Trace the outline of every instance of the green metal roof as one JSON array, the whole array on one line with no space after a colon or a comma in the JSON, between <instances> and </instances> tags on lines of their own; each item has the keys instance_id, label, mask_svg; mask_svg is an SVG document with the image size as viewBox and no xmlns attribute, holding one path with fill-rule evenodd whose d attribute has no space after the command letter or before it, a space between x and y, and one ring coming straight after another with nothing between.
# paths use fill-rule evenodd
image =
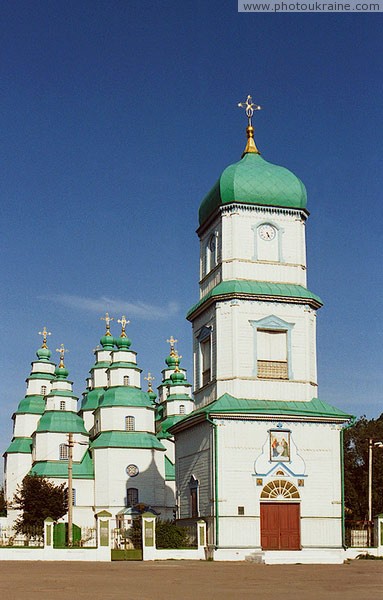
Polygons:
<instances>
[{"instance_id":1,"label":"green metal roof","mask_svg":"<svg viewBox=\"0 0 383 600\"><path fill-rule=\"evenodd\" d=\"M173 437L168 431L172 426L188 416L189 415L173 415L168 417L161 422L159 431L157 433L157 438L160 439L169 439Z\"/></svg>"},{"instance_id":2,"label":"green metal roof","mask_svg":"<svg viewBox=\"0 0 383 600\"><path fill-rule=\"evenodd\" d=\"M51 381L55 379L55 375L54 374L42 373L30 373L32 374L28 377L27 377L26 381L37 379L49 380Z\"/></svg>"},{"instance_id":3,"label":"green metal roof","mask_svg":"<svg viewBox=\"0 0 383 600\"><path fill-rule=\"evenodd\" d=\"M36 432L57 432L68 433L68 432L88 434L85 428L82 418L77 413L66 411L47 411L42 416L39 421Z\"/></svg>"},{"instance_id":4,"label":"green metal roof","mask_svg":"<svg viewBox=\"0 0 383 600\"><path fill-rule=\"evenodd\" d=\"M320 298L301 285L282 283L274 283L250 280L230 280L228 281L223 281L217 285L194 305L187 313L187 318L195 312L199 307L212 298L222 296L233 296L237 297L244 296L266 296L314 301L316 305L322 306L323 304Z\"/></svg>"},{"instance_id":5,"label":"green metal roof","mask_svg":"<svg viewBox=\"0 0 383 600\"><path fill-rule=\"evenodd\" d=\"M142 391L141 389L129 386L117 386L108 388L100 398L99 403L99 407L102 408L114 406L132 406L153 407L152 401L147 393Z\"/></svg>"},{"instance_id":6,"label":"green metal roof","mask_svg":"<svg viewBox=\"0 0 383 600\"><path fill-rule=\"evenodd\" d=\"M137 448L152 449L165 450L164 446L159 441L154 434L146 432L109 431L105 431L100 433L91 443L91 448L97 449L98 448Z\"/></svg>"},{"instance_id":7,"label":"green metal roof","mask_svg":"<svg viewBox=\"0 0 383 600\"><path fill-rule=\"evenodd\" d=\"M68 475L68 461L41 461L34 464L29 474L32 475L36 475L46 477L62 478L67 479ZM92 458L90 453L87 449L81 462L73 462L73 479L94 479L94 467Z\"/></svg>"},{"instance_id":8,"label":"green metal roof","mask_svg":"<svg viewBox=\"0 0 383 600\"><path fill-rule=\"evenodd\" d=\"M28 413L33 414L43 414L45 407L45 401L43 395L33 395L27 396L21 400L15 413L16 414L24 414Z\"/></svg>"},{"instance_id":9,"label":"green metal roof","mask_svg":"<svg viewBox=\"0 0 383 600\"><path fill-rule=\"evenodd\" d=\"M201 203L199 211L199 221L201 225L218 207L226 204L237 203L300 209L306 209L307 195L305 187L301 180L286 168L272 164L264 160L259 154L246 153L241 160L227 167L213 187Z\"/></svg>"},{"instance_id":10,"label":"green metal roof","mask_svg":"<svg viewBox=\"0 0 383 600\"><path fill-rule=\"evenodd\" d=\"M98 387L91 390L87 392L82 401L81 406L81 411L93 411L98 407L100 398L106 389L102 387Z\"/></svg>"},{"instance_id":11,"label":"green metal roof","mask_svg":"<svg viewBox=\"0 0 383 600\"><path fill-rule=\"evenodd\" d=\"M175 481L175 466L165 454L164 460L165 458L165 479L168 481Z\"/></svg>"},{"instance_id":12,"label":"green metal roof","mask_svg":"<svg viewBox=\"0 0 383 600\"><path fill-rule=\"evenodd\" d=\"M203 414L210 415L215 413L236 414L253 414L276 415L306 416L315 417L330 417L343 418L348 421L352 416L316 398L306 402L302 401L280 401L251 399L235 398L229 394L225 394L215 401L205 406L194 411L186 418L194 417L199 414Z\"/></svg>"},{"instance_id":13,"label":"green metal roof","mask_svg":"<svg viewBox=\"0 0 383 600\"><path fill-rule=\"evenodd\" d=\"M20 453L31 454L32 450L32 437L21 437L19 438L14 438L7 449L5 453L6 454L16 453Z\"/></svg>"}]
</instances>

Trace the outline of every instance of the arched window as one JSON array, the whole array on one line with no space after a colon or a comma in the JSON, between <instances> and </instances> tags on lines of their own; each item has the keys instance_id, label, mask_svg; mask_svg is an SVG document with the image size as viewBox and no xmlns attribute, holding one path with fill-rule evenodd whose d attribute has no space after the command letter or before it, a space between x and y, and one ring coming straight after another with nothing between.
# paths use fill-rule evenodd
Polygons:
<instances>
[{"instance_id":1,"label":"arched window","mask_svg":"<svg viewBox=\"0 0 383 600\"><path fill-rule=\"evenodd\" d=\"M126 416L125 419L125 431L135 431L135 417L133 416Z\"/></svg>"},{"instance_id":2,"label":"arched window","mask_svg":"<svg viewBox=\"0 0 383 600\"><path fill-rule=\"evenodd\" d=\"M199 516L199 481L192 475L189 482L190 500L190 515L193 519Z\"/></svg>"},{"instance_id":3,"label":"arched window","mask_svg":"<svg viewBox=\"0 0 383 600\"><path fill-rule=\"evenodd\" d=\"M44 385L42 387L41 385L41 390L40 394L44 396L46 395L47 391L47 387L48 386Z\"/></svg>"},{"instance_id":4,"label":"arched window","mask_svg":"<svg viewBox=\"0 0 383 600\"><path fill-rule=\"evenodd\" d=\"M65 401L61 400L60 403L60 410L65 410L66 404L65 406Z\"/></svg>"},{"instance_id":5,"label":"arched window","mask_svg":"<svg viewBox=\"0 0 383 600\"><path fill-rule=\"evenodd\" d=\"M213 233L208 239L206 247L205 264L206 262L206 274L210 272L217 264L217 238L216 233Z\"/></svg>"},{"instance_id":6,"label":"arched window","mask_svg":"<svg viewBox=\"0 0 383 600\"><path fill-rule=\"evenodd\" d=\"M59 445L59 460L67 461L68 459L68 445L64 443Z\"/></svg>"},{"instance_id":7,"label":"arched window","mask_svg":"<svg viewBox=\"0 0 383 600\"><path fill-rule=\"evenodd\" d=\"M138 488L127 488L127 507L133 507L138 504L139 500Z\"/></svg>"},{"instance_id":8,"label":"arched window","mask_svg":"<svg viewBox=\"0 0 383 600\"><path fill-rule=\"evenodd\" d=\"M261 493L261 499L280 500L299 499L300 497L299 493L297 489L291 482L286 480L279 479L270 482L266 484Z\"/></svg>"},{"instance_id":9,"label":"arched window","mask_svg":"<svg viewBox=\"0 0 383 600\"><path fill-rule=\"evenodd\" d=\"M185 414L185 405L183 404L182 403L179 407L179 414Z\"/></svg>"},{"instance_id":10,"label":"arched window","mask_svg":"<svg viewBox=\"0 0 383 600\"><path fill-rule=\"evenodd\" d=\"M125 386L129 386L130 382L130 380L129 376L124 376L123 379L123 385Z\"/></svg>"}]
</instances>

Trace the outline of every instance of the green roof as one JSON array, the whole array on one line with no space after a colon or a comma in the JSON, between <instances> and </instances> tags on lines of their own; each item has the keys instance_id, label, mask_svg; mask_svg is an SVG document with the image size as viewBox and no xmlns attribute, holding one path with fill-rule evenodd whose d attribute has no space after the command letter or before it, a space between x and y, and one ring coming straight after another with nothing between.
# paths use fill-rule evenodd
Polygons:
<instances>
[{"instance_id":1,"label":"green roof","mask_svg":"<svg viewBox=\"0 0 383 600\"><path fill-rule=\"evenodd\" d=\"M51 381L55 379L55 375L54 374L42 373L31 373L29 377L27 377L26 381L37 379L49 380Z\"/></svg>"},{"instance_id":2,"label":"green roof","mask_svg":"<svg viewBox=\"0 0 383 600\"><path fill-rule=\"evenodd\" d=\"M168 417L161 422L159 431L157 433L157 438L160 439L168 439L173 437L168 431L173 425L177 423L181 420L186 418L188 416L186 415L181 415L177 414L179 415L173 415Z\"/></svg>"},{"instance_id":3,"label":"green roof","mask_svg":"<svg viewBox=\"0 0 383 600\"><path fill-rule=\"evenodd\" d=\"M165 450L164 446L159 441L154 434L146 432L109 431L105 431L100 433L91 443L91 448L97 449L98 448L137 448L152 449Z\"/></svg>"},{"instance_id":4,"label":"green roof","mask_svg":"<svg viewBox=\"0 0 383 600\"><path fill-rule=\"evenodd\" d=\"M40 395L33 395L27 396L21 400L15 413L16 414L23 414L27 413L34 414L43 414L45 407L45 403L44 396Z\"/></svg>"},{"instance_id":5,"label":"green roof","mask_svg":"<svg viewBox=\"0 0 383 600\"><path fill-rule=\"evenodd\" d=\"M250 296L256 296L275 297L312 301L317 307L323 304L319 297L311 292L306 288L300 285L284 283L274 283L250 280L231 280L227 281L223 281L217 285L194 305L187 313L187 318L195 312L199 307L212 298L229 296L233 297Z\"/></svg>"},{"instance_id":6,"label":"green roof","mask_svg":"<svg viewBox=\"0 0 383 600\"><path fill-rule=\"evenodd\" d=\"M200 415L226 414L263 415L323 418L349 420L352 416L324 402L317 398L314 398L310 401L280 401L251 399L235 398L229 394L225 394L215 401L203 407L196 410L187 416L184 420L188 421L196 419Z\"/></svg>"},{"instance_id":7,"label":"green roof","mask_svg":"<svg viewBox=\"0 0 383 600\"><path fill-rule=\"evenodd\" d=\"M100 399L99 402L99 407L102 408L114 406L132 406L153 407L152 401L147 393L142 391L141 389L129 386L117 386L108 388Z\"/></svg>"},{"instance_id":8,"label":"green roof","mask_svg":"<svg viewBox=\"0 0 383 600\"><path fill-rule=\"evenodd\" d=\"M82 418L77 413L66 411L46 411L40 419L37 427L36 432L59 432L68 433L68 432L88 434L85 428Z\"/></svg>"},{"instance_id":9,"label":"green roof","mask_svg":"<svg viewBox=\"0 0 383 600\"><path fill-rule=\"evenodd\" d=\"M14 438L7 449L5 454L16 453L21 453L30 454L32 451L32 437L21 437L19 438Z\"/></svg>"},{"instance_id":10,"label":"green roof","mask_svg":"<svg viewBox=\"0 0 383 600\"><path fill-rule=\"evenodd\" d=\"M168 481L175 481L175 466L165 454L164 460L165 458L165 479Z\"/></svg>"},{"instance_id":11,"label":"green roof","mask_svg":"<svg viewBox=\"0 0 383 600\"><path fill-rule=\"evenodd\" d=\"M30 472L31 475L36 475L45 477L68 478L68 461L41 461L34 464ZM94 479L94 470L93 461L89 451L87 449L81 462L73 462L73 479Z\"/></svg>"},{"instance_id":12,"label":"green roof","mask_svg":"<svg viewBox=\"0 0 383 600\"><path fill-rule=\"evenodd\" d=\"M91 390L87 392L82 401L81 406L81 411L95 410L99 404L99 400L106 389L102 387L98 387Z\"/></svg>"},{"instance_id":13,"label":"green roof","mask_svg":"<svg viewBox=\"0 0 383 600\"><path fill-rule=\"evenodd\" d=\"M213 187L201 203L199 211L199 224L205 222L218 207L227 204L238 203L299 209L306 209L307 195L305 187L301 180L286 168L272 164L264 160L258 153L246 153L241 160L227 167Z\"/></svg>"}]
</instances>

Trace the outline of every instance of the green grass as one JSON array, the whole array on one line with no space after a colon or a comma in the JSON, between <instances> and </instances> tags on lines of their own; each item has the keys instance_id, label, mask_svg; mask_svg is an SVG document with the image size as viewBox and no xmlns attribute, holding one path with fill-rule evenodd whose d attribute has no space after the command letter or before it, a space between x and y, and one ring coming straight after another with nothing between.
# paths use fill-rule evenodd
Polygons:
<instances>
[{"instance_id":1,"label":"green grass","mask_svg":"<svg viewBox=\"0 0 383 600\"><path fill-rule=\"evenodd\" d=\"M112 549L111 552L111 560L114 561L138 560L142 560L142 549L120 550L116 549Z\"/></svg>"}]
</instances>

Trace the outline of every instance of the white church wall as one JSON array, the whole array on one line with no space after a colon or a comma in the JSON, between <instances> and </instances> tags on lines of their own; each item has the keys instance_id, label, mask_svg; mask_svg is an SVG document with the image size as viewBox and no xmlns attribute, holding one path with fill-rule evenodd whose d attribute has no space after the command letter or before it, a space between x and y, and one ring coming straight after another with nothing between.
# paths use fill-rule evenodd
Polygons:
<instances>
[{"instance_id":1,"label":"white church wall","mask_svg":"<svg viewBox=\"0 0 383 600\"><path fill-rule=\"evenodd\" d=\"M23 478L29 473L32 465L32 455L25 453L11 453L6 455L6 459L4 473L6 497L8 503L12 502L15 493L18 485L22 482Z\"/></svg>"},{"instance_id":2,"label":"white church wall","mask_svg":"<svg viewBox=\"0 0 383 600\"><path fill-rule=\"evenodd\" d=\"M340 467L340 433L337 425L314 423L292 423L287 421L282 424L283 430L290 430L291 461L277 465L270 460L269 431L277 428L278 422L219 419L218 423L219 471L218 489L220 524L220 545L241 547L251 544L260 546L260 532L259 525L261 493L267 483L276 479L290 480L299 491L299 498L301 518L301 543L303 547L339 547L341 543L341 490ZM275 467L285 475L277 475L276 471L269 473ZM244 515L238 516L238 507L243 507ZM299 487L298 480L305 485ZM238 529L234 525L237 521Z\"/></svg>"},{"instance_id":3,"label":"white church wall","mask_svg":"<svg viewBox=\"0 0 383 600\"><path fill-rule=\"evenodd\" d=\"M127 499L127 488L138 488L138 502L149 504L154 508L165 506L165 475L164 452L137 448L100 448L93 451L95 471L95 504L98 510L106 507L113 514L126 507ZM129 477L126 472L126 467L133 464L139 468L139 474L134 477Z\"/></svg>"},{"instance_id":4,"label":"white church wall","mask_svg":"<svg viewBox=\"0 0 383 600\"><path fill-rule=\"evenodd\" d=\"M35 433L33 437L33 461L60 461L60 445L68 445L68 434L60 432L42 432L40 433ZM82 459L85 451L85 445L88 446L88 437L82 434L75 433L73 436L74 443L73 450L73 460L79 463Z\"/></svg>"},{"instance_id":5,"label":"white church wall","mask_svg":"<svg viewBox=\"0 0 383 600\"><path fill-rule=\"evenodd\" d=\"M106 375L107 369L105 368L96 368L98 369L93 369L92 378L93 376L93 387L106 387L107 385L107 373Z\"/></svg>"},{"instance_id":6,"label":"white church wall","mask_svg":"<svg viewBox=\"0 0 383 600\"><path fill-rule=\"evenodd\" d=\"M100 420L100 430L105 431L126 431L126 417L130 416L134 417L135 427L134 431L145 431L154 432L154 410L140 407L135 407L131 406L123 407L114 406L110 407L100 408L98 412Z\"/></svg>"},{"instance_id":7,"label":"white church wall","mask_svg":"<svg viewBox=\"0 0 383 600\"><path fill-rule=\"evenodd\" d=\"M257 397L265 399L307 401L316 396L316 366L315 312L306 305L238 300L217 302L216 323L218 352L217 359L217 393L218 397L226 391L237 397ZM257 321L270 319L274 316L291 326L290 338L287 342L287 360L290 380L258 379L257 374L257 335ZM262 328L267 329L266 323Z\"/></svg>"},{"instance_id":8,"label":"white church wall","mask_svg":"<svg viewBox=\"0 0 383 600\"><path fill-rule=\"evenodd\" d=\"M36 428L38 422L41 416L41 415L32 414L28 413L29 414L20 414L16 415L14 423L14 429L13 433L14 437L31 437Z\"/></svg>"},{"instance_id":9,"label":"white church wall","mask_svg":"<svg viewBox=\"0 0 383 600\"><path fill-rule=\"evenodd\" d=\"M44 385L46 389L46 394L50 393L51 389L51 384L50 380L46 379L31 379L27 380L27 395L42 395L42 389ZM52 377L53 379L53 374Z\"/></svg>"},{"instance_id":10,"label":"white church wall","mask_svg":"<svg viewBox=\"0 0 383 600\"><path fill-rule=\"evenodd\" d=\"M108 370L109 382L109 387L118 386L124 386L124 377L129 377L129 386L140 388L141 383L140 380L141 380L140 371L132 368L128 369L129 368L111 368Z\"/></svg>"}]
</instances>

